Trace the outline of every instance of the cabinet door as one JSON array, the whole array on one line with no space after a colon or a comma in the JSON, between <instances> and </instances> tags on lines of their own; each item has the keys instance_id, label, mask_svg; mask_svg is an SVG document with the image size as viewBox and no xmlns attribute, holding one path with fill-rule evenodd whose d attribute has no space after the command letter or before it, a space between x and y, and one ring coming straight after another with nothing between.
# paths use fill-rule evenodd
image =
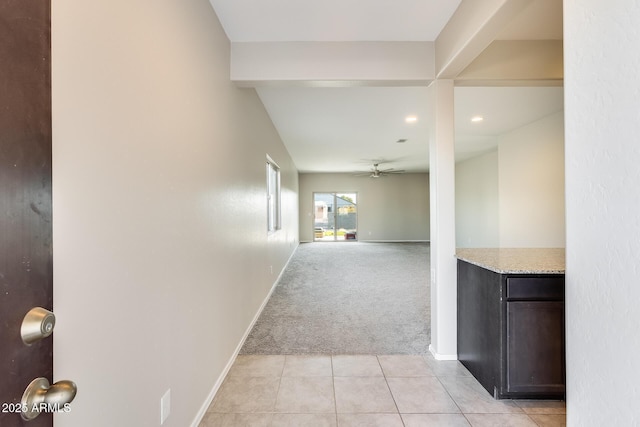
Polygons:
<instances>
[{"instance_id":1,"label":"cabinet door","mask_svg":"<svg viewBox=\"0 0 640 427\"><path fill-rule=\"evenodd\" d=\"M564 347L564 304L561 300L550 302L507 302L506 391L510 393L518 393L534 395L539 394L556 394L560 395L564 393L565 374Z\"/></svg>"}]
</instances>

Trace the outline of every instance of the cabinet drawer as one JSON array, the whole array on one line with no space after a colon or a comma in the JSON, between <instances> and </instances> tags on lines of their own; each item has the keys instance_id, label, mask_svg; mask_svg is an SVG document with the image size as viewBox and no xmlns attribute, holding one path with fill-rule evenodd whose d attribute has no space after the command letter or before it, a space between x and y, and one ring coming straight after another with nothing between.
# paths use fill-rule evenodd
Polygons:
<instances>
[{"instance_id":1,"label":"cabinet drawer","mask_svg":"<svg viewBox=\"0 0 640 427\"><path fill-rule=\"evenodd\" d=\"M506 280L506 294L507 300L564 300L564 276L558 276L556 277L508 277Z\"/></svg>"}]
</instances>

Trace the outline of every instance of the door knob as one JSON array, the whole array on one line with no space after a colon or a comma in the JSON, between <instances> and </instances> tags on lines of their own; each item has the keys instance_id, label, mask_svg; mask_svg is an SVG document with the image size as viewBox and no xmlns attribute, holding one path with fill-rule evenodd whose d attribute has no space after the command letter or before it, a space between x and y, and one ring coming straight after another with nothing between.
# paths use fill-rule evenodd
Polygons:
<instances>
[{"instance_id":1,"label":"door knob","mask_svg":"<svg viewBox=\"0 0 640 427\"><path fill-rule=\"evenodd\" d=\"M41 377L33 380L25 390L21 399L22 411L22 418L26 420L31 420L37 417L42 412L50 412L63 411L69 407L65 404L68 404L75 398L77 391L77 387L74 382L66 380L59 381L51 385L46 378Z\"/></svg>"},{"instance_id":2,"label":"door knob","mask_svg":"<svg viewBox=\"0 0 640 427\"><path fill-rule=\"evenodd\" d=\"M55 325L55 316L52 312L41 307L34 307L24 317L21 327L21 338L26 345L30 345L38 341L51 335Z\"/></svg>"}]
</instances>

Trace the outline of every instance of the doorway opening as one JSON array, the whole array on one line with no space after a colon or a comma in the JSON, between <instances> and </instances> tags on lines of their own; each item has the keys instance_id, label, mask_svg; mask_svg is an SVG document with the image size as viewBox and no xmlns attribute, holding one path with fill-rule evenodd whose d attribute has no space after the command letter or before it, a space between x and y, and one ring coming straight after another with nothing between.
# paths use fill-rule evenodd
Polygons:
<instances>
[{"instance_id":1,"label":"doorway opening","mask_svg":"<svg viewBox=\"0 0 640 427\"><path fill-rule=\"evenodd\" d=\"M314 192L314 241L357 241L357 193L326 193Z\"/></svg>"}]
</instances>

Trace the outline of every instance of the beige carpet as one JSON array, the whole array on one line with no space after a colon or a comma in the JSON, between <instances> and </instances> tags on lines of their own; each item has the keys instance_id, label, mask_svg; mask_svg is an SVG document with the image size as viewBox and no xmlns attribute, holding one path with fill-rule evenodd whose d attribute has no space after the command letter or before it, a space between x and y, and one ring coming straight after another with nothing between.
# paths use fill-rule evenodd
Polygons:
<instances>
[{"instance_id":1,"label":"beige carpet","mask_svg":"<svg viewBox=\"0 0 640 427\"><path fill-rule=\"evenodd\" d=\"M319 242L301 244L297 249L265 308L241 350L241 354L426 354L430 343L429 280L429 243L409 243Z\"/></svg>"}]
</instances>

